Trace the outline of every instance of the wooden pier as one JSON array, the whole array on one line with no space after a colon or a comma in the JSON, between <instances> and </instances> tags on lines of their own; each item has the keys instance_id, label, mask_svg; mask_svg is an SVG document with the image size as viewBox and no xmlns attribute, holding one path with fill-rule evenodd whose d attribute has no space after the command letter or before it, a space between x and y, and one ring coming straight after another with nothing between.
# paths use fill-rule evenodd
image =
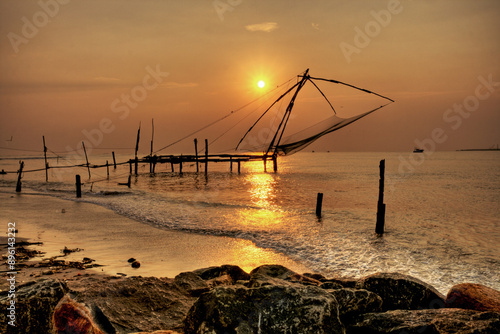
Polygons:
<instances>
[{"instance_id":1,"label":"wooden pier","mask_svg":"<svg viewBox=\"0 0 500 334\"><path fill-rule=\"evenodd\" d=\"M138 175L138 166L141 164L150 166L150 172L155 173L157 164L170 164L172 173L174 170L174 166L177 165L179 173L182 173L183 169L183 164L196 164L196 171L200 171L199 164L204 165L204 171L206 175L208 172L208 162L225 163L229 163L229 168L230 172L233 172L233 164L237 164L237 173L241 172L241 162L259 161L263 161L265 170L268 159L273 162L273 170L277 172L277 160L276 156L263 154L208 154L200 156L198 154L192 155L182 155L149 155L142 158L136 158L128 160L128 163L130 167L130 173L134 170L135 175Z\"/></svg>"}]
</instances>

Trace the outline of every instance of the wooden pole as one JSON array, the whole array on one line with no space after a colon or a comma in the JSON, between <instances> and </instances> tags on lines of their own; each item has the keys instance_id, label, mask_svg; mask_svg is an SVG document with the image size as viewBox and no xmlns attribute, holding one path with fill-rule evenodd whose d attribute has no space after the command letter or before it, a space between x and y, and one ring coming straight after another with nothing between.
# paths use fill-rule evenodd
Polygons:
<instances>
[{"instance_id":1,"label":"wooden pole","mask_svg":"<svg viewBox=\"0 0 500 334\"><path fill-rule=\"evenodd\" d=\"M230 171L232 174L233 170L233 164L232 157L230 157Z\"/></svg>"},{"instance_id":2,"label":"wooden pole","mask_svg":"<svg viewBox=\"0 0 500 334\"><path fill-rule=\"evenodd\" d=\"M209 173L208 172L208 141L209 140L205 139L205 174Z\"/></svg>"},{"instance_id":3,"label":"wooden pole","mask_svg":"<svg viewBox=\"0 0 500 334\"><path fill-rule=\"evenodd\" d=\"M240 174L241 161L239 159L238 162L238 174Z\"/></svg>"},{"instance_id":4,"label":"wooden pole","mask_svg":"<svg viewBox=\"0 0 500 334\"><path fill-rule=\"evenodd\" d=\"M46 152L47 154L47 148L45 142L45 138L46 137L42 136L43 140L44 152L45 168L46 180L47 183L48 181L48 172L49 166L47 161L47 157Z\"/></svg>"},{"instance_id":5,"label":"wooden pole","mask_svg":"<svg viewBox=\"0 0 500 334\"><path fill-rule=\"evenodd\" d=\"M91 177L90 168L85 146L84 141L82 141L82 145L84 152L86 160L86 165L88 170L89 180Z\"/></svg>"},{"instance_id":6,"label":"wooden pole","mask_svg":"<svg viewBox=\"0 0 500 334\"><path fill-rule=\"evenodd\" d=\"M24 162L22 161L20 161L20 167L18 171L18 178L16 186L16 192L21 192L22 187L22 183L21 181L22 177L22 173L24 165Z\"/></svg>"},{"instance_id":7,"label":"wooden pole","mask_svg":"<svg viewBox=\"0 0 500 334\"><path fill-rule=\"evenodd\" d=\"M278 169L277 160L277 156L275 155L274 154L272 158L273 162L273 169L275 173L276 173Z\"/></svg>"},{"instance_id":8,"label":"wooden pole","mask_svg":"<svg viewBox=\"0 0 500 334\"><path fill-rule=\"evenodd\" d=\"M75 177L76 179L76 196L77 198L81 198L81 179L80 175L77 174Z\"/></svg>"},{"instance_id":9,"label":"wooden pole","mask_svg":"<svg viewBox=\"0 0 500 334\"><path fill-rule=\"evenodd\" d=\"M179 158L179 174L182 174L183 163L182 162L182 154Z\"/></svg>"},{"instance_id":10,"label":"wooden pole","mask_svg":"<svg viewBox=\"0 0 500 334\"><path fill-rule=\"evenodd\" d=\"M379 166L380 170L379 191L379 195L377 209L377 216L376 227L375 232L380 235L384 233L385 216L385 212L386 206L383 202L384 200L384 191L385 169L385 160L381 160Z\"/></svg>"},{"instance_id":11,"label":"wooden pole","mask_svg":"<svg viewBox=\"0 0 500 334\"><path fill-rule=\"evenodd\" d=\"M115 153L116 152L112 151L113 162L114 168L115 170L117 168L116 164Z\"/></svg>"},{"instance_id":12,"label":"wooden pole","mask_svg":"<svg viewBox=\"0 0 500 334\"><path fill-rule=\"evenodd\" d=\"M138 129L136 142L135 151L135 174L137 177L138 173L138 156L137 158L139 144L140 138L140 134L141 122L139 125L139 129Z\"/></svg>"},{"instance_id":13,"label":"wooden pole","mask_svg":"<svg viewBox=\"0 0 500 334\"><path fill-rule=\"evenodd\" d=\"M316 216L319 218L321 218L322 207L323 197L323 193L318 193L317 196L316 212Z\"/></svg>"},{"instance_id":14,"label":"wooden pole","mask_svg":"<svg viewBox=\"0 0 500 334\"><path fill-rule=\"evenodd\" d=\"M107 175L107 179L109 180L109 167L108 160L106 160Z\"/></svg>"},{"instance_id":15,"label":"wooden pole","mask_svg":"<svg viewBox=\"0 0 500 334\"><path fill-rule=\"evenodd\" d=\"M129 172L131 175L133 170L132 169L132 160L129 160Z\"/></svg>"},{"instance_id":16,"label":"wooden pole","mask_svg":"<svg viewBox=\"0 0 500 334\"><path fill-rule=\"evenodd\" d=\"M198 142L196 137L194 140L195 149L195 153L196 169L197 174L199 171L198 154L197 144Z\"/></svg>"},{"instance_id":17,"label":"wooden pole","mask_svg":"<svg viewBox=\"0 0 500 334\"><path fill-rule=\"evenodd\" d=\"M264 156L263 160L264 164L264 172L267 173L267 156L268 155Z\"/></svg>"},{"instance_id":18,"label":"wooden pole","mask_svg":"<svg viewBox=\"0 0 500 334\"><path fill-rule=\"evenodd\" d=\"M153 149L154 131L154 119L152 119L152 136L151 141L150 158L151 156L150 165L150 173L154 173L153 160Z\"/></svg>"}]
</instances>

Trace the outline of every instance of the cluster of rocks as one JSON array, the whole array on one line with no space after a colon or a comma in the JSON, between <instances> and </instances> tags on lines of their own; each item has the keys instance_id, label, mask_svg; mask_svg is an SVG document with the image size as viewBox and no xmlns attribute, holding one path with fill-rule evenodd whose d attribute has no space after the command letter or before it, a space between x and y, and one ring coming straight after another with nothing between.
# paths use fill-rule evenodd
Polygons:
<instances>
[{"instance_id":1,"label":"cluster of rocks","mask_svg":"<svg viewBox=\"0 0 500 334\"><path fill-rule=\"evenodd\" d=\"M29 333L50 333L58 326L71 329L72 334L78 331L71 324L76 316L88 319L86 329L77 333L172 333L198 334L219 333L419 333L500 333L500 292L478 284L461 284L452 288L446 297L431 286L413 277L395 273L379 273L359 279L331 279L315 274L298 274L280 265L267 265L256 268L249 274L236 266L227 265L182 273L173 279L148 277L121 277L99 276L87 274L65 282L52 279L41 280L19 287L17 291L16 315L17 331ZM7 332L5 315L3 311L0 315L0 332ZM2 292L0 301L3 310L10 300Z\"/></svg>"}]
</instances>

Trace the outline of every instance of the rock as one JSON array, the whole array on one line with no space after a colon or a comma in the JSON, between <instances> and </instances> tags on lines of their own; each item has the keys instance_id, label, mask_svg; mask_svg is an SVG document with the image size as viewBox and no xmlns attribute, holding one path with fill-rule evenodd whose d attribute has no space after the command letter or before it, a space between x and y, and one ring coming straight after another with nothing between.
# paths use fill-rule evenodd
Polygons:
<instances>
[{"instance_id":1,"label":"rock","mask_svg":"<svg viewBox=\"0 0 500 334\"><path fill-rule=\"evenodd\" d=\"M467 334L474 333L500 333L500 315L495 313L483 313L478 311L457 309L444 309L408 310L394 310L381 313L369 313L359 316L354 323L348 326L347 331L348 334L360 334L364 333L379 334L394 334L399 333L416 334L430 333L428 334L445 333Z\"/></svg>"},{"instance_id":2,"label":"rock","mask_svg":"<svg viewBox=\"0 0 500 334\"><path fill-rule=\"evenodd\" d=\"M382 310L382 298L376 294L367 290L361 289L341 288L343 289L327 290L333 295L334 295L339 305L340 318L343 322L348 321L355 316L366 313L379 312Z\"/></svg>"},{"instance_id":3,"label":"rock","mask_svg":"<svg viewBox=\"0 0 500 334\"><path fill-rule=\"evenodd\" d=\"M323 289L340 289L345 288L342 285L336 282L324 282L319 286Z\"/></svg>"},{"instance_id":4,"label":"rock","mask_svg":"<svg viewBox=\"0 0 500 334\"><path fill-rule=\"evenodd\" d=\"M243 280L245 281L250 279L250 275L237 266L231 265L221 265L223 266L205 268L192 271L197 274L204 280L209 280L216 279L222 276L227 275L230 277L233 282L237 282L239 280Z\"/></svg>"},{"instance_id":5,"label":"rock","mask_svg":"<svg viewBox=\"0 0 500 334\"><path fill-rule=\"evenodd\" d=\"M30 282L16 287L15 296L15 317L14 321L17 333L24 333L41 334L52 333L51 322L52 315L56 306L66 293L68 289L66 285L58 280L50 279L43 279L36 282ZM2 291L0 294L0 303L2 311L0 313L0 333L10 333L7 329L9 327L8 322L12 320L7 314L7 308L10 304L9 291Z\"/></svg>"},{"instance_id":6,"label":"rock","mask_svg":"<svg viewBox=\"0 0 500 334\"><path fill-rule=\"evenodd\" d=\"M323 283L315 279L305 276L299 274L283 266L279 265L263 265L258 267L251 271L250 276L248 287L256 287L268 285L278 285L293 284L297 283L305 285L312 285L319 286Z\"/></svg>"},{"instance_id":7,"label":"rock","mask_svg":"<svg viewBox=\"0 0 500 334\"><path fill-rule=\"evenodd\" d=\"M136 259L132 257L133 258L129 258L127 261L128 263L132 263L136 261Z\"/></svg>"},{"instance_id":8,"label":"rock","mask_svg":"<svg viewBox=\"0 0 500 334\"><path fill-rule=\"evenodd\" d=\"M453 308L459 308L483 311L491 311L500 313L500 291L495 290L486 286L480 284L464 283L453 286L448 293L445 301L446 307Z\"/></svg>"},{"instance_id":9,"label":"rock","mask_svg":"<svg viewBox=\"0 0 500 334\"><path fill-rule=\"evenodd\" d=\"M197 297L203 293L210 290L210 285L197 274L193 272L185 272L178 275L174 278L174 283L182 289L183 289L192 296Z\"/></svg>"},{"instance_id":10,"label":"rock","mask_svg":"<svg viewBox=\"0 0 500 334\"><path fill-rule=\"evenodd\" d=\"M344 329L338 317L338 306L334 296L324 290L317 287L296 285L280 286L268 285L254 288L238 287L218 287L202 295L193 306L186 317L184 330L184 334L233 333L271 333L275 334L284 333L317 333L344 333Z\"/></svg>"},{"instance_id":11,"label":"rock","mask_svg":"<svg viewBox=\"0 0 500 334\"><path fill-rule=\"evenodd\" d=\"M141 265L139 261L135 261L131 263L131 267L136 269L140 268Z\"/></svg>"},{"instance_id":12,"label":"rock","mask_svg":"<svg viewBox=\"0 0 500 334\"><path fill-rule=\"evenodd\" d=\"M68 286L74 300L87 306L94 315L94 320L104 329L102 325L106 323L118 333L149 332L168 329L180 331L183 326L183 321L188 311L197 299L175 283L173 279L149 277L131 277L115 278L107 276L96 276L83 276L77 281L68 281ZM108 329L108 333L113 332Z\"/></svg>"},{"instance_id":13,"label":"rock","mask_svg":"<svg viewBox=\"0 0 500 334\"><path fill-rule=\"evenodd\" d=\"M66 294L61 300L56 307L52 318L54 331L58 333L70 333L93 334L103 334L103 333L92 320L92 317L89 310L81 304L75 302Z\"/></svg>"},{"instance_id":14,"label":"rock","mask_svg":"<svg viewBox=\"0 0 500 334\"><path fill-rule=\"evenodd\" d=\"M438 292L435 288L411 276L395 273L378 273L363 278L358 281L356 288L362 288L374 292L382 298L383 302L382 306L384 311L389 310L397 310L434 309L444 307L444 296Z\"/></svg>"}]
</instances>

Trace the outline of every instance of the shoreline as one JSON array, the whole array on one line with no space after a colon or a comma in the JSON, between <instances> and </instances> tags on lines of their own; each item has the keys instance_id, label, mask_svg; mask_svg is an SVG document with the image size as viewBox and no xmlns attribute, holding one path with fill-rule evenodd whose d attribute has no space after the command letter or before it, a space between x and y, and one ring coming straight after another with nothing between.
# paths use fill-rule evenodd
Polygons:
<instances>
[{"instance_id":1,"label":"shoreline","mask_svg":"<svg viewBox=\"0 0 500 334\"><path fill-rule=\"evenodd\" d=\"M112 276L118 274L163 277L174 277L180 273L207 267L228 264L237 265L248 272L257 267L266 264L280 264L298 272L308 272L308 268L282 254L255 246L251 241L235 239L227 237L200 235L162 229L122 216L105 207L81 201L66 200L40 194L0 192L0 201L2 209L0 213L0 222L3 230L0 235L7 236L8 222L16 222L16 241L27 240L31 242L41 242L41 245L29 245L30 249L45 252L42 256L29 259L37 261L63 255L62 250L66 247L70 249L82 249L60 258L67 261L81 261L85 256L96 261L101 267L84 270L88 272L100 273ZM37 268L19 268L17 280L20 285L30 279L30 275L41 275L42 269ZM127 260L134 257L141 263L140 268L134 269ZM6 270L7 265L3 261L0 270ZM2 254L6 254L6 249L2 249ZM0 287L7 283L1 282Z\"/></svg>"}]
</instances>

